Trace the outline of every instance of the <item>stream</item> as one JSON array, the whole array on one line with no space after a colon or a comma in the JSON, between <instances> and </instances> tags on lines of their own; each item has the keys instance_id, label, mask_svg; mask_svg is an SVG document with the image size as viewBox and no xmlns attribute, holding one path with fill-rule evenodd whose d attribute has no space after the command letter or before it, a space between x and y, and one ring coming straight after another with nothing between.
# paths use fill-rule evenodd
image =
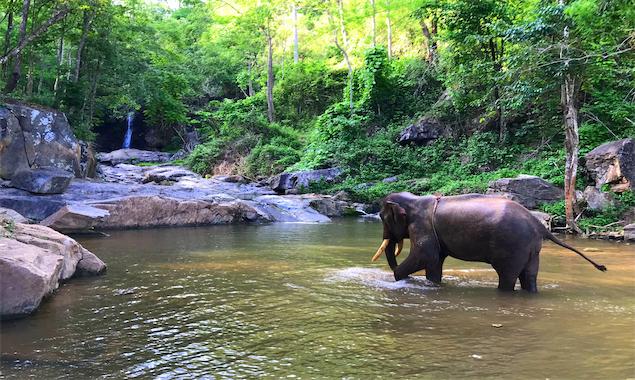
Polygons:
<instances>
[{"instance_id":1,"label":"stream","mask_svg":"<svg viewBox=\"0 0 635 380\"><path fill-rule=\"evenodd\" d=\"M590 248L585 254L609 270L603 274L576 254L547 241L543 244L537 294L497 292L497 273L487 264L446 259L442 286L434 286L420 276L396 283L383 255L377 262L369 261L382 241L382 222L370 219L344 218L332 223L245 225L118 231L109 232L109 237L82 237L77 240L109 265L106 275L74 279L67 283L31 317L1 323L1 377L7 379L345 379L620 379L635 378L635 245L558 236L579 250Z\"/></svg>"}]
</instances>

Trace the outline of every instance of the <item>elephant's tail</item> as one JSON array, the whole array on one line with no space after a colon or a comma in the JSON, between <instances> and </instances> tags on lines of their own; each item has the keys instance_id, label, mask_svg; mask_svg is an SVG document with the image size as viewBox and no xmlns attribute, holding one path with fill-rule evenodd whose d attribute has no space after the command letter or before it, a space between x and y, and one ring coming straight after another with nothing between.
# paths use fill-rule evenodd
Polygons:
<instances>
[{"instance_id":1,"label":"elephant's tail","mask_svg":"<svg viewBox=\"0 0 635 380\"><path fill-rule=\"evenodd\" d=\"M575 252L595 266L595 268L601 271L607 271L606 267L602 265L599 265L590 259L581 252L578 250L566 244L555 237L551 232L546 229L545 230L545 237L555 243L563 247L573 251Z\"/></svg>"}]
</instances>

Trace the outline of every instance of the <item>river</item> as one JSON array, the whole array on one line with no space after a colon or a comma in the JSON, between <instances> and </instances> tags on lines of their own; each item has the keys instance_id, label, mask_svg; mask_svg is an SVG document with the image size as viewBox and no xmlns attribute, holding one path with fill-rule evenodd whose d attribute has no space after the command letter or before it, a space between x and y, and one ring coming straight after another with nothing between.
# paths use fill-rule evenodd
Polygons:
<instances>
[{"instance_id":1,"label":"river","mask_svg":"<svg viewBox=\"0 0 635 380\"><path fill-rule=\"evenodd\" d=\"M582 239L566 238L567 242L579 249L592 248L586 254L609 269L603 274L574 253L545 241L542 252L537 294L497 292L497 274L486 264L446 260L443 286L433 286L420 277L396 283L383 256L373 264L370 260L381 242L381 222L365 219L345 219L326 224L276 224L120 231L110 232L110 237L77 239L110 266L105 276L73 279L31 317L1 323L2 378L11 379L242 379L269 378L302 379L620 379L635 378L635 245Z\"/></svg>"}]
</instances>

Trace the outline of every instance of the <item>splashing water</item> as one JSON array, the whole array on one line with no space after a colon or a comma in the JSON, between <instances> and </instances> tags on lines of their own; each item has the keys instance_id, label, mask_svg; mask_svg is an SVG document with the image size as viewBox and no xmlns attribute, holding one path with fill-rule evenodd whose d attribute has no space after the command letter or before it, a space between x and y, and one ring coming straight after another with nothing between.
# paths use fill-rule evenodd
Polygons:
<instances>
[{"instance_id":1,"label":"splashing water","mask_svg":"<svg viewBox=\"0 0 635 380\"><path fill-rule=\"evenodd\" d=\"M134 112L130 112L128 115L127 120L127 129L126 133L124 137L124 141L122 147L124 149L129 149L131 146L131 141L133 130L133 128Z\"/></svg>"}]
</instances>

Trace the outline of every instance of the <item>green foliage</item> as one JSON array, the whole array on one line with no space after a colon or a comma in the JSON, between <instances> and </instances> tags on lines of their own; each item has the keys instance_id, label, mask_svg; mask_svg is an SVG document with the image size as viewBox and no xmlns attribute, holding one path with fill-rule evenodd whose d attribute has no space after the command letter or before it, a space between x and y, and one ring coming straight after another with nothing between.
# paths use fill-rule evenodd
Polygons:
<instances>
[{"instance_id":1,"label":"green foliage","mask_svg":"<svg viewBox=\"0 0 635 380\"><path fill-rule=\"evenodd\" d=\"M213 139L203 144L196 146L193 152L188 156L187 163L188 167L193 171L199 174L207 174L212 172L213 167L217 164L217 160L222 154L226 145L225 141L221 139Z\"/></svg>"}]
</instances>

